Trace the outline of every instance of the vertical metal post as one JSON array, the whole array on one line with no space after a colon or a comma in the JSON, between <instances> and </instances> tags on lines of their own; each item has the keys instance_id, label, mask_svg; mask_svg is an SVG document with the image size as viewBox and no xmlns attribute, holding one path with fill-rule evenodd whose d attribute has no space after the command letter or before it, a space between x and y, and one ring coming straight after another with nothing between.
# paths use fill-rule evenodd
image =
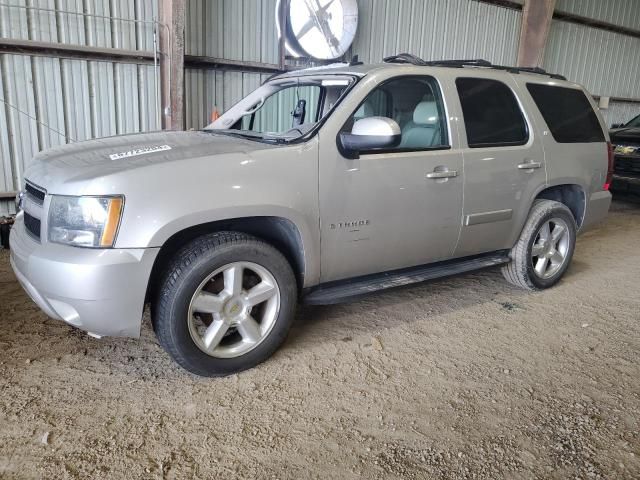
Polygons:
<instances>
[{"instance_id":1,"label":"vertical metal post","mask_svg":"<svg viewBox=\"0 0 640 480\"><path fill-rule=\"evenodd\" d=\"M280 28L279 49L279 60L278 64L280 70L284 71L286 68L286 46L285 44L288 27L289 0L280 0L279 5L279 13L278 11Z\"/></svg>"},{"instance_id":2,"label":"vertical metal post","mask_svg":"<svg viewBox=\"0 0 640 480\"><path fill-rule=\"evenodd\" d=\"M162 129L182 130L184 126L184 36L185 0L159 0L160 22L159 37L162 54L160 60L161 93L162 103Z\"/></svg>"},{"instance_id":3,"label":"vertical metal post","mask_svg":"<svg viewBox=\"0 0 640 480\"><path fill-rule=\"evenodd\" d=\"M14 158L15 176L15 180L17 183L17 187L16 189L18 192L23 190L24 186L24 183L22 173L22 169L20 163L20 159L18 158Z\"/></svg>"},{"instance_id":4,"label":"vertical metal post","mask_svg":"<svg viewBox=\"0 0 640 480\"><path fill-rule=\"evenodd\" d=\"M544 52L556 2L556 0L525 0L517 61L519 67L538 67L542 65Z\"/></svg>"},{"instance_id":5,"label":"vertical metal post","mask_svg":"<svg viewBox=\"0 0 640 480\"><path fill-rule=\"evenodd\" d=\"M162 115L161 110L160 87L160 83L158 65L158 22L156 17L154 15L153 22L153 38L154 60L154 77L155 99L157 116L158 124L158 128L162 128Z\"/></svg>"}]
</instances>

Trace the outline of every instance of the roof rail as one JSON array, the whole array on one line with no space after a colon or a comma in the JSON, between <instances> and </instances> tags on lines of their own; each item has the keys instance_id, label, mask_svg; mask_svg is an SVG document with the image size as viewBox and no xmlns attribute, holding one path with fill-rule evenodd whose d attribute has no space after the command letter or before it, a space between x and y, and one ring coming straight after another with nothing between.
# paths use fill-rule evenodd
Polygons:
<instances>
[{"instance_id":1,"label":"roof rail","mask_svg":"<svg viewBox=\"0 0 640 480\"><path fill-rule=\"evenodd\" d=\"M409 63L414 65L425 66L427 65L427 62L420 58L412 54L408 53L402 53L395 55L386 57L382 60L386 63Z\"/></svg>"},{"instance_id":2,"label":"roof rail","mask_svg":"<svg viewBox=\"0 0 640 480\"><path fill-rule=\"evenodd\" d=\"M492 65L489 61L482 59L471 59L467 60L438 60L425 62L430 66L434 66L459 67L471 66L480 67L491 67Z\"/></svg>"},{"instance_id":3,"label":"roof rail","mask_svg":"<svg viewBox=\"0 0 640 480\"><path fill-rule=\"evenodd\" d=\"M426 61L412 54L406 53L402 53L395 55L383 58L384 63L407 63L419 66L425 66L448 67L456 68L473 67L481 67L507 71L511 73L531 73L545 75L555 79L566 80L566 77L558 74L549 73L539 67L518 67L495 65L488 61L483 59L457 60L440 60Z\"/></svg>"},{"instance_id":4,"label":"roof rail","mask_svg":"<svg viewBox=\"0 0 640 480\"><path fill-rule=\"evenodd\" d=\"M565 76L558 74L550 73L543 69L539 67L516 67L496 65L491 65L490 68L507 71L511 73L530 73L544 75L548 76L555 79L563 80L567 80Z\"/></svg>"}]
</instances>

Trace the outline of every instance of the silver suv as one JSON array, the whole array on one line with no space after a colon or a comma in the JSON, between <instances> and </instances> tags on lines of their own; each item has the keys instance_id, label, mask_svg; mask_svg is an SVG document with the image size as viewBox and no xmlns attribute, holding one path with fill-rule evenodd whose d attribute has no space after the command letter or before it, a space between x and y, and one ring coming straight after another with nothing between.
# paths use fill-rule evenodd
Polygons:
<instances>
[{"instance_id":1,"label":"silver suv","mask_svg":"<svg viewBox=\"0 0 640 480\"><path fill-rule=\"evenodd\" d=\"M427 62L402 54L377 65L343 64L274 76L202 131L147 133L101 139L54 148L36 156L27 171L20 211L11 234L11 264L22 286L46 314L97 336L139 336L144 306L150 303L152 322L160 343L181 366L197 375L216 376L242 371L264 361L282 344L293 321L297 301L327 305L381 290L500 264L507 281L527 289L545 289L557 283L571 263L577 234L605 216L610 206L611 151L603 122L585 88L543 71L498 67L482 61Z\"/></svg>"}]
</instances>

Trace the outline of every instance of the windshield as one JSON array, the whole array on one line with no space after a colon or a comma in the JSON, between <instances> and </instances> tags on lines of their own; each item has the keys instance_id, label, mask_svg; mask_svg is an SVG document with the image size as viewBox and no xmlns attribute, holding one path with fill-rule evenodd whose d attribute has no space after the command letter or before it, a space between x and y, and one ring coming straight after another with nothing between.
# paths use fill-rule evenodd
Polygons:
<instances>
[{"instance_id":1,"label":"windshield","mask_svg":"<svg viewBox=\"0 0 640 480\"><path fill-rule=\"evenodd\" d=\"M640 115L639 115L633 119L626 124L625 123L624 127L633 128L640 128Z\"/></svg>"},{"instance_id":2,"label":"windshield","mask_svg":"<svg viewBox=\"0 0 640 480\"><path fill-rule=\"evenodd\" d=\"M253 140L273 142L287 142L300 138L309 132L328 115L354 82L354 77L340 75L317 75L272 80L264 84L239 102L223 115L204 129L232 135L239 135Z\"/></svg>"}]
</instances>

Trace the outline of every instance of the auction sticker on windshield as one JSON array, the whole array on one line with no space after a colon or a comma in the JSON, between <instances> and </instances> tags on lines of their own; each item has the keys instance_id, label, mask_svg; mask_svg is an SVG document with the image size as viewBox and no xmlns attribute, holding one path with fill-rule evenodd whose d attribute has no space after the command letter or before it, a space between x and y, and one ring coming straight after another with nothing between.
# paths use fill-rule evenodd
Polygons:
<instances>
[{"instance_id":1,"label":"auction sticker on windshield","mask_svg":"<svg viewBox=\"0 0 640 480\"><path fill-rule=\"evenodd\" d=\"M171 150L171 147L168 145L162 145L158 146L153 146L145 147L124 152L112 154L109 155L110 160L117 160L125 158L131 157L163 151Z\"/></svg>"}]
</instances>

